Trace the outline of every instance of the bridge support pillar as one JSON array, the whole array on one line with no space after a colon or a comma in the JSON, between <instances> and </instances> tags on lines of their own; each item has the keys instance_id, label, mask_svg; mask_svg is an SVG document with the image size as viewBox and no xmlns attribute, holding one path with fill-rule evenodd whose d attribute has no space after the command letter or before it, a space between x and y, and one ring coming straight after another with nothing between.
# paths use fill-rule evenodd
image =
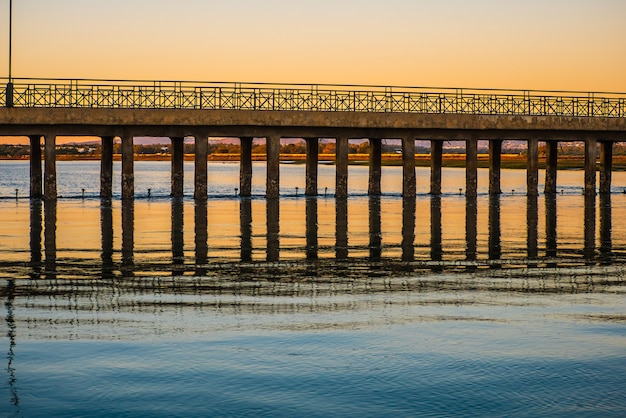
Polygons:
<instances>
[{"instance_id":1,"label":"bridge support pillar","mask_svg":"<svg viewBox=\"0 0 626 418\"><path fill-rule=\"evenodd\" d=\"M527 195L534 196L538 194L538 141L535 137L528 140L527 155Z\"/></svg>"},{"instance_id":2,"label":"bridge support pillar","mask_svg":"<svg viewBox=\"0 0 626 418\"><path fill-rule=\"evenodd\" d=\"M41 135L33 135L29 136L30 142L30 199L40 199L42 196L42 172L41 149Z\"/></svg>"},{"instance_id":3,"label":"bridge support pillar","mask_svg":"<svg viewBox=\"0 0 626 418\"><path fill-rule=\"evenodd\" d=\"M584 191L585 195L596 195L596 165L597 151L596 153L597 140L593 138L585 139L585 180Z\"/></svg>"},{"instance_id":4,"label":"bridge support pillar","mask_svg":"<svg viewBox=\"0 0 626 418\"><path fill-rule=\"evenodd\" d=\"M171 137L171 152L171 197L182 197L184 189L184 137Z\"/></svg>"},{"instance_id":5,"label":"bridge support pillar","mask_svg":"<svg viewBox=\"0 0 626 418\"><path fill-rule=\"evenodd\" d=\"M338 137L336 140L336 178L335 197L340 198L346 198L348 195L348 144L349 140L348 137Z\"/></svg>"},{"instance_id":6,"label":"bridge support pillar","mask_svg":"<svg viewBox=\"0 0 626 418\"><path fill-rule=\"evenodd\" d=\"M57 198L57 189L56 166L56 135L52 134L48 134L44 136L45 146L44 147L45 159L44 193L44 198L48 200L52 200Z\"/></svg>"},{"instance_id":7,"label":"bridge support pillar","mask_svg":"<svg viewBox=\"0 0 626 418\"><path fill-rule=\"evenodd\" d=\"M413 137L406 137L402 139L403 172L403 183L402 194L404 198L415 198L416 194L416 185L415 162L415 141Z\"/></svg>"},{"instance_id":8,"label":"bridge support pillar","mask_svg":"<svg viewBox=\"0 0 626 418\"><path fill-rule=\"evenodd\" d=\"M610 194L612 175L612 165L613 143L610 141L602 141L600 144L600 194Z\"/></svg>"},{"instance_id":9,"label":"bridge support pillar","mask_svg":"<svg viewBox=\"0 0 626 418\"><path fill-rule=\"evenodd\" d=\"M253 137L242 137L240 140L240 165L239 188L240 186L239 195L242 197L251 197L252 179L252 153Z\"/></svg>"},{"instance_id":10,"label":"bridge support pillar","mask_svg":"<svg viewBox=\"0 0 626 418\"><path fill-rule=\"evenodd\" d=\"M369 172L368 195L373 196L381 196L381 182L382 160L382 140L378 138L374 138L369 140L370 147L369 160Z\"/></svg>"},{"instance_id":11,"label":"bridge support pillar","mask_svg":"<svg viewBox=\"0 0 626 418\"><path fill-rule=\"evenodd\" d=\"M110 136L105 136L101 138L102 145L100 175L100 197L103 199L112 199L113 166L113 147L114 137Z\"/></svg>"},{"instance_id":12,"label":"bridge support pillar","mask_svg":"<svg viewBox=\"0 0 626 418\"><path fill-rule=\"evenodd\" d=\"M305 194L308 196L317 196L318 192L318 165L319 155L318 138L308 138L306 141L306 150L307 154L306 159L306 183Z\"/></svg>"},{"instance_id":13,"label":"bridge support pillar","mask_svg":"<svg viewBox=\"0 0 626 418\"><path fill-rule=\"evenodd\" d=\"M126 135L121 138L122 144L121 143L122 159L122 199L134 199L134 156L133 135Z\"/></svg>"},{"instance_id":14,"label":"bridge support pillar","mask_svg":"<svg viewBox=\"0 0 626 418\"><path fill-rule=\"evenodd\" d=\"M279 185L280 169L279 165L280 159L280 136L276 135L266 137L267 168L266 189L266 199L275 199L279 197Z\"/></svg>"},{"instance_id":15,"label":"bridge support pillar","mask_svg":"<svg viewBox=\"0 0 626 418\"><path fill-rule=\"evenodd\" d=\"M430 190L430 195L441 195L442 165L443 141L431 140L431 159L430 163L431 167Z\"/></svg>"},{"instance_id":16,"label":"bridge support pillar","mask_svg":"<svg viewBox=\"0 0 626 418\"><path fill-rule=\"evenodd\" d=\"M489 143L489 195L496 195L501 194L501 160L502 140L490 140Z\"/></svg>"},{"instance_id":17,"label":"bridge support pillar","mask_svg":"<svg viewBox=\"0 0 626 418\"><path fill-rule=\"evenodd\" d=\"M201 135L195 135L195 156L194 161L195 165L194 172L194 199L207 199L207 170L208 148L208 136L203 134Z\"/></svg>"},{"instance_id":18,"label":"bridge support pillar","mask_svg":"<svg viewBox=\"0 0 626 418\"><path fill-rule=\"evenodd\" d=\"M477 176L478 160L477 156L478 140L476 139L470 139L466 141L466 195L471 196L477 196Z\"/></svg>"},{"instance_id":19,"label":"bridge support pillar","mask_svg":"<svg viewBox=\"0 0 626 418\"><path fill-rule=\"evenodd\" d=\"M546 159L545 178L545 182L544 193L548 195L551 194L556 194L557 190L557 166L558 160L557 156L558 146L558 141L546 141Z\"/></svg>"}]
</instances>

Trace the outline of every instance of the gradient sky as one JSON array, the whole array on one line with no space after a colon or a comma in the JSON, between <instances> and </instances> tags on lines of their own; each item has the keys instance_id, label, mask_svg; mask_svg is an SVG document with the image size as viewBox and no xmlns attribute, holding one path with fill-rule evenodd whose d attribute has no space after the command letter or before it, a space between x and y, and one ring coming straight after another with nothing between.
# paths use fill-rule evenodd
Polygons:
<instances>
[{"instance_id":1,"label":"gradient sky","mask_svg":"<svg viewBox=\"0 0 626 418\"><path fill-rule=\"evenodd\" d=\"M206 80L211 81L330 83L459 87L485 87L626 92L626 1L622 0L317 0L227 0L13 0L13 77ZM8 46L8 0L0 0L0 76L7 76Z\"/></svg>"}]
</instances>

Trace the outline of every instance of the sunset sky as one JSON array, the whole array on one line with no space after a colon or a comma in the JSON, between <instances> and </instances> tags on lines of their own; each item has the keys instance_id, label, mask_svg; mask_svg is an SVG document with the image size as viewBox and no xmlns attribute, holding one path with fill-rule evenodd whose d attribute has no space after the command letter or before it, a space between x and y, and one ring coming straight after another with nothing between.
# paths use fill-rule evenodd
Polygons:
<instances>
[{"instance_id":1,"label":"sunset sky","mask_svg":"<svg viewBox=\"0 0 626 418\"><path fill-rule=\"evenodd\" d=\"M234 0L222 1L200 0L13 0L13 77L80 78L370 84L440 87L473 87L626 92L626 0L324 0ZM8 20L9 0L0 0L0 75L8 76Z\"/></svg>"},{"instance_id":2,"label":"sunset sky","mask_svg":"<svg viewBox=\"0 0 626 418\"><path fill-rule=\"evenodd\" d=\"M207 80L211 81L333 83L456 87L492 87L530 89L563 89L626 92L626 1L622 0L317 0L234 0L222 1L200 0L13 0L13 77ZM1 39L0 75L7 76L9 0L0 0Z\"/></svg>"}]
</instances>

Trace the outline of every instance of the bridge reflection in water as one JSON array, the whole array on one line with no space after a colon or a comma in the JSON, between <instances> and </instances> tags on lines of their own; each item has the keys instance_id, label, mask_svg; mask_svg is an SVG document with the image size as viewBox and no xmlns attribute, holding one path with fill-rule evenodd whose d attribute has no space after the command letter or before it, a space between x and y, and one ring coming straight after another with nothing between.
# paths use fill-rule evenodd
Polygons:
<instances>
[{"instance_id":1,"label":"bridge reflection in water","mask_svg":"<svg viewBox=\"0 0 626 418\"><path fill-rule=\"evenodd\" d=\"M30 261L13 262L6 271L14 277L53 278L92 276L105 278L171 274L175 275L240 274L241 268L254 269L286 267L287 273L297 275L306 265L306 274L332 274L333 269L359 265L363 271L383 267L404 272L424 270L431 271L461 270L472 271L482 268L523 267L527 268L581 265L609 265L619 258L624 243L618 239L616 252L612 235L611 194L595 196L478 196L432 196L415 199L373 196L347 199L312 197L273 199L223 199L211 202L182 199L103 201L99 204L101 249L94 249L92 244L80 244L81 237L67 237L66 222L57 223L57 206L67 202L31 200L30 205ZM168 215L171 219L169 226L158 220L141 226L141 243L136 242L137 220ZM569 199L559 224L557 233L558 199ZM584 215L584 230L577 234L578 224L567 219ZM585 201L577 213L571 209L571 200ZM57 249L58 236L63 236L64 248ZM596 223L597 200L599 200L599 229ZM93 200L89 205L96 210L99 202ZM97 259L89 255L98 252L101 256ZM503 203L507 213L503 215Z\"/></svg>"}]
</instances>

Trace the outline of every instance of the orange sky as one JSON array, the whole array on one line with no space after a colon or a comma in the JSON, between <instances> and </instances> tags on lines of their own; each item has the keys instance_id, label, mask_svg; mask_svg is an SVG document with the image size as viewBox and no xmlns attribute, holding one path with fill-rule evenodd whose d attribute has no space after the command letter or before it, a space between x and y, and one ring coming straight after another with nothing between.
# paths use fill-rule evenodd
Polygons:
<instances>
[{"instance_id":1,"label":"orange sky","mask_svg":"<svg viewBox=\"0 0 626 418\"><path fill-rule=\"evenodd\" d=\"M196 0L111 0L103 1L64 0L15 0L13 7L13 77L35 77L264 82L333 83L389 85L602 91L626 92L626 0L385 0L236 0L222 1ZM8 71L8 0L0 0L0 76L6 76Z\"/></svg>"}]
</instances>

